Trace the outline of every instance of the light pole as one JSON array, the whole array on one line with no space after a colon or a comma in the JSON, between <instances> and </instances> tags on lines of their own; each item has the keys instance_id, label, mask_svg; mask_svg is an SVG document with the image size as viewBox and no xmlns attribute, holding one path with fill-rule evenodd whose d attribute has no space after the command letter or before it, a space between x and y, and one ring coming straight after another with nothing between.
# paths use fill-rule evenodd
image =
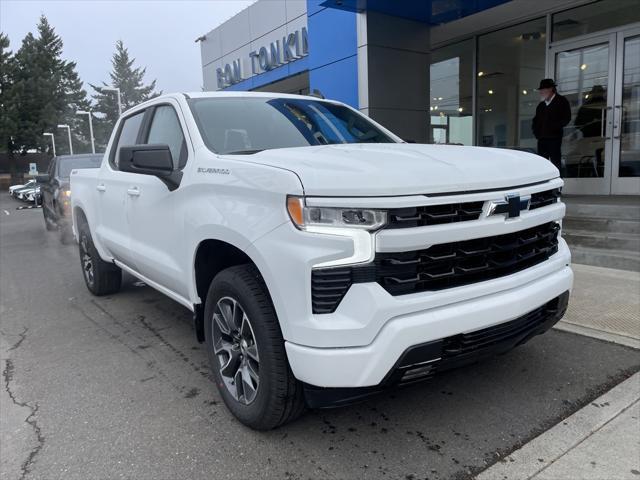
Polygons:
<instances>
[{"instance_id":1,"label":"light pole","mask_svg":"<svg viewBox=\"0 0 640 480\"><path fill-rule=\"evenodd\" d=\"M118 114L119 118L122 114L121 93L120 89L117 87L101 87L102 90L109 91L115 91L117 94Z\"/></svg>"},{"instance_id":2,"label":"light pole","mask_svg":"<svg viewBox=\"0 0 640 480\"><path fill-rule=\"evenodd\" d=\"M90 110L88 111L84 111L80 110L75 113L78 115L88 115L89 121L89 126L91 143L92 153L96 154L95 153L95 146L93 130L92 125L92 114Z\"/></svg>"},{"instance_id":3,"label":"light pole","mask_svg":"<svg viewBox=\"0 0 640 480\"><path fill-rule=\"evenodd\" d=\"M54 133L43 133L43 136L47 136L51 137L52 146L53 156L56 156L55 145Z\"/></svg>"},{"instance_id":4,"label":"light pole","mask_svg":"<svg viewBox=\"0 0 640 480\"><path fill-rule=\"evenodd\" d=\"M68 133L68 137L69 145L70 155L73 155L73 151L71 135L70 129L69 125L65 124L61 124L63 125L58 125L58 128L66 128Z\"/></svg>"}]
</instances>

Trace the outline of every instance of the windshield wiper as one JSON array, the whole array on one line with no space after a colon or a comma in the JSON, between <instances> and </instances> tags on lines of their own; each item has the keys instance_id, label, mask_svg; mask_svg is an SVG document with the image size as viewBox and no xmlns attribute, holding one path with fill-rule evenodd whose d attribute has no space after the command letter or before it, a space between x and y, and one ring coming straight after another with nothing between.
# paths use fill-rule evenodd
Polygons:
<instances>
[{"instance_id":1,"label":"windshield wiper","mask_svg":"<svg viewBox=\"0 0 640 480\"><path fill-rule=\"evenodd\" d=\"M227 155L246 154L253 154L258 153L264 150L265 149L247 149L245 150L240 150L228 152L224 152L223 154Z\"/></svg>"}]
</instances>

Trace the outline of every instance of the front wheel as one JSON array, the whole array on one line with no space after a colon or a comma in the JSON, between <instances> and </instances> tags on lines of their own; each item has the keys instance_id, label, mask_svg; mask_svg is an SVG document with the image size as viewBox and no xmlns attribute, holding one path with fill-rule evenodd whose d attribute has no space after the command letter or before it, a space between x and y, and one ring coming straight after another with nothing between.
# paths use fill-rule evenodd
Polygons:
<instances>
[{"instance_id":1,"label":"front wheel","mask_svg":"<svg viewBox=\"0 0 640 480\"><path fill-rule=\"evenodd\" d=\"M205 305L205 339L212 372L221 395L228 408L243 424L258 430L269 430L296 419L304 410L302 386L294 377L290 369L278 320L263 280L256 268L250 265L239 265L224 270L215 277L210 286Z\"/></svg>"},{"instance_id":2,"label":"front wheel","mask_svg":"<svg viewBox=\"0 0 640 480\"><path fill-rule=\"evenodd\" d=\"M79 226L79 250L83 276L87 287L95 296L101 296L115 293L120 290L122 277L121 269L115 265L107 262L101 259L93 242L88 225L84 223Z\"/></svg>"}]
</instances>

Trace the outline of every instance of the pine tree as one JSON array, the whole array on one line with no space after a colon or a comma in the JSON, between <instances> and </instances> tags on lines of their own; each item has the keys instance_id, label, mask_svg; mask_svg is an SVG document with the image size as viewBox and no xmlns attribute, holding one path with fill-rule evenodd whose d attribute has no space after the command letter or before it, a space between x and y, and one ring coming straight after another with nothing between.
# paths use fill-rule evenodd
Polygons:
<instances>
[{"instance_id":1,"label":"pine tree","mask_svg":"<svg viewBox=\"0 0 640 480\"><path fill-rule=\"evenodd\" d=\"M13 78L8 93L8 103L15 119L10 150L25 153L31 149L46 151L49 146L43 132L53 132L56 136L57 153L69 153L68 141L63 131L57 128L58 124L70 124L74 141L74 153L87 150L87 139L75 133L83 130L82 119L76 115L76 110L89 108L89 103L76 70L76 64L62 59L63 42L43 14L40 18L37 28L38 33L37 37L30 33L26 35L19 50L15 54L15 67L12 74Z\"/></svg>"},{"instance_id":2,"label":"pine tree","mask_svg":"<svg viewBox=\"0 0 640 480\"><path fill-rule=\"evenodd\" d=\"M130 57L129 52L120 39L116 43L116 50L112 57L112 70L110 74L110 83L102 82L102 86L90 85L96 92L93 97L95 103L94 110L105 115L96 121L96 142L103 146L108 142L109 136L118 118L117 94L113 91L103 90L103 87L115 87L120 89L122 109L124 111L138 104L155 97L163 92L155 92L156 80L151 81L148 85L143 84L146 68L134 67L135 59Z\"/></svg>"},{"instance_id":3,"label":"pine tree","mask_svg":"<svg viewBox=\"0 0 640 480\"><path fill-rule=\"evenodd\" d=\"M9 49L10 42L7 35L0 31L0 152L11 151L10 146L12 134L15 124L15 117L11 107L10 96L9 97L13 79L15 64L13 53Z\"/></svg>"}]
</instances>

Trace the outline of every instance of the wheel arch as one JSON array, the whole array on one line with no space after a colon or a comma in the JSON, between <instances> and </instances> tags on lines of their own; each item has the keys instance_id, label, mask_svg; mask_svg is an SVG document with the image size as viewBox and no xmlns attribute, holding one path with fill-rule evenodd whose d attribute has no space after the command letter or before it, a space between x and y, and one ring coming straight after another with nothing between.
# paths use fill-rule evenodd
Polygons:
<instances>
[{"instance_id":1,"label":"wheel arch","mask_svg":"<svg viewBox=\"0 0 640 480\"><path fill-rule=\"evenodd\" d=\"M201 302L194 304L194 325L197 338L199 342L204 342L204 305L210 285L217 274L226 269L233 266L247 264L254 266L259 273L263 276L256 261L242 249L224 240L212 238L200 240L193 254L193 267L192 271L194 291ZM272 300L268 285L264 284L271 301Z\"/></svg>"}]
</instances>

